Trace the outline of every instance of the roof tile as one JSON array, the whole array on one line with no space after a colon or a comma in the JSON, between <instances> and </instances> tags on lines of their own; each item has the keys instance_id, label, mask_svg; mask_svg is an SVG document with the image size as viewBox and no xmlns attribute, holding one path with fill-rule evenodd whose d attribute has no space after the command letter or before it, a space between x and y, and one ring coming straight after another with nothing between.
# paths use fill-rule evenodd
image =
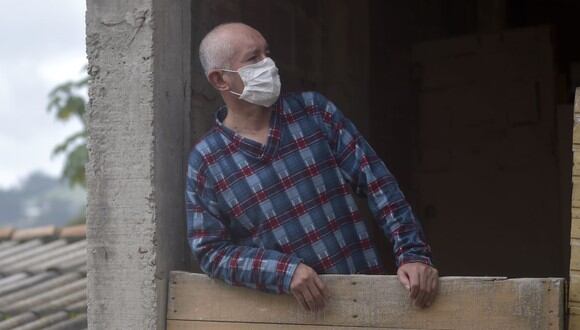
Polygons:
<instances>
[{"instance_id":1,"label":"roof tile","mask_svg":"<svg viewBox=\"0 0 580 330\"><path fill-rule=\"evenodd\" d=\"M58 233L58 229L53 225L49 225L49 226L29 228L25 229L19 229L14 232L11 237L12 240L27 240L35 238L39 238L52 237L56 236Z\"/></svg>"},{"instance_id":2,"label":"roof tile","mask_svg":"<svg viewBox=\"0 0 580 330\"><path fill-rule=\"evenodd\" d=\"M83 224L60 229L53 226L14 230L10 228L0 229L0 329L16 329L20 330L41 329L59 330L87 328L86 255L86 228Z\"/></svg>"}]
</instances>

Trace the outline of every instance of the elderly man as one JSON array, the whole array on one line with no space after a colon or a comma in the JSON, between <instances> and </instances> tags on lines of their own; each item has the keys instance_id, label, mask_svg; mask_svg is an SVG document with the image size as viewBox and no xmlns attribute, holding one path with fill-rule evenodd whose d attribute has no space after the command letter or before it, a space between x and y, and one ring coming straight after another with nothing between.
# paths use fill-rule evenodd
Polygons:
<instances>
[{"instance_id":1,"label":"elderly man","mask_svg":"<svg viewBox=\"0 0 580 330\"><path fill-rule=\"evenodd\" d=\"M438 272L433 266L430 246L425 241L423 231L392 174L350 120L328 99L316 92L297 93L279 96L281 86L277 68L270 57L267 42L258 31L242 23L221 24L207 34L200 44L200 59L209 83L221 94L225 104L215 112L215 124L195 145L190 152L185 195L186 201L188 242L203 271L232 285L240 285L270 292L292 294L306 310L315 311L322 309L330 297L318 273L359 274L384 274L385 270L364 221L347 186L351 186L356 194L367 197L369 206L377 222L393 245L400 282L408 289L410 298L417 307L428 307L435 298L438 286Z\"/></svg>"}]
</instances>

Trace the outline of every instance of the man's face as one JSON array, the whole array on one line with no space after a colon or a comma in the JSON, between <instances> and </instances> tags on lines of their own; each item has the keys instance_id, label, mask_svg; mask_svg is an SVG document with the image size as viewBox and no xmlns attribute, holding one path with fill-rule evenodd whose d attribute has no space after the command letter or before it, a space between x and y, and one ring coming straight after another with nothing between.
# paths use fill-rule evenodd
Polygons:
<instances>
[{"instance_id":1,"label":"man's face","mask_svg":"<svg viewBox=\"0 0 580 330\"><path fill-rule=\"evenodd\" d=\"M231 35L229 36L234 50L234 54L231 59L231 70L236 70L247 65L256 63L269 56L269 50L267 42L261 34L256 30L246 26L240 26L234 28L230 31ZM244 85L238 73L230 72L223 72L223 78L234 92L240 93L244 90Z\"/></svg>"}]
</instances>

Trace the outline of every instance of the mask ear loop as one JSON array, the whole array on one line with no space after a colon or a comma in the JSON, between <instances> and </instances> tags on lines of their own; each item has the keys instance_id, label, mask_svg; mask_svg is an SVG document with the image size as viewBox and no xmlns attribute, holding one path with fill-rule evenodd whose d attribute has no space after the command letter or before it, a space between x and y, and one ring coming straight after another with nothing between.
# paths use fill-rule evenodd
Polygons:
<instances>
[{"instance_id":1,"label":"mask ear loop","mask_svg":"<svg viewBox=\"0 0 580 330\"><path fill-rule=\"evenodd\" d=\"M237 73L239 73L239 72L235 70L223 69L219 69L222 71ZM242 93L238 93L231 90L229 90L229 92L239 97L243 94Z\"/></svg>"}]
</instances>

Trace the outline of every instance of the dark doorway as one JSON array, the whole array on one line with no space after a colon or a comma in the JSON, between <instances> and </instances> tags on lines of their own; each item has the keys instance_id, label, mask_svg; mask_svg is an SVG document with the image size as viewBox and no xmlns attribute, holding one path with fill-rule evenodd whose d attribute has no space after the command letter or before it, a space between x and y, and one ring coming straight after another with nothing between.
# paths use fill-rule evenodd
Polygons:
<instances>
[{"instance_id":1,"label":"dark doorway","mask_svg":"<svg viewBox=\"0 0 580 330\"><path fill-rule=\"evenodd\" d=\"M316 90L331 98L357 125L394 174L423 225L441 275L497 275L515 277L567 276L569 260L571 168L571 93L580 76L580 50L574 38L578 33L574 18L579 8L575 1L478 1L474 0L406 1L319 1L201 0L193 4L193 44L197 46L202 36L215 24L231 21L246 22L264 33L280 68L285 91ZM198 61L194 58L192 126L197 137L211 125L211 114L220 102L203 77ZM390 246L384 237L375 229L391 273L395 272Z\"/></svg>"}]
</instances>

